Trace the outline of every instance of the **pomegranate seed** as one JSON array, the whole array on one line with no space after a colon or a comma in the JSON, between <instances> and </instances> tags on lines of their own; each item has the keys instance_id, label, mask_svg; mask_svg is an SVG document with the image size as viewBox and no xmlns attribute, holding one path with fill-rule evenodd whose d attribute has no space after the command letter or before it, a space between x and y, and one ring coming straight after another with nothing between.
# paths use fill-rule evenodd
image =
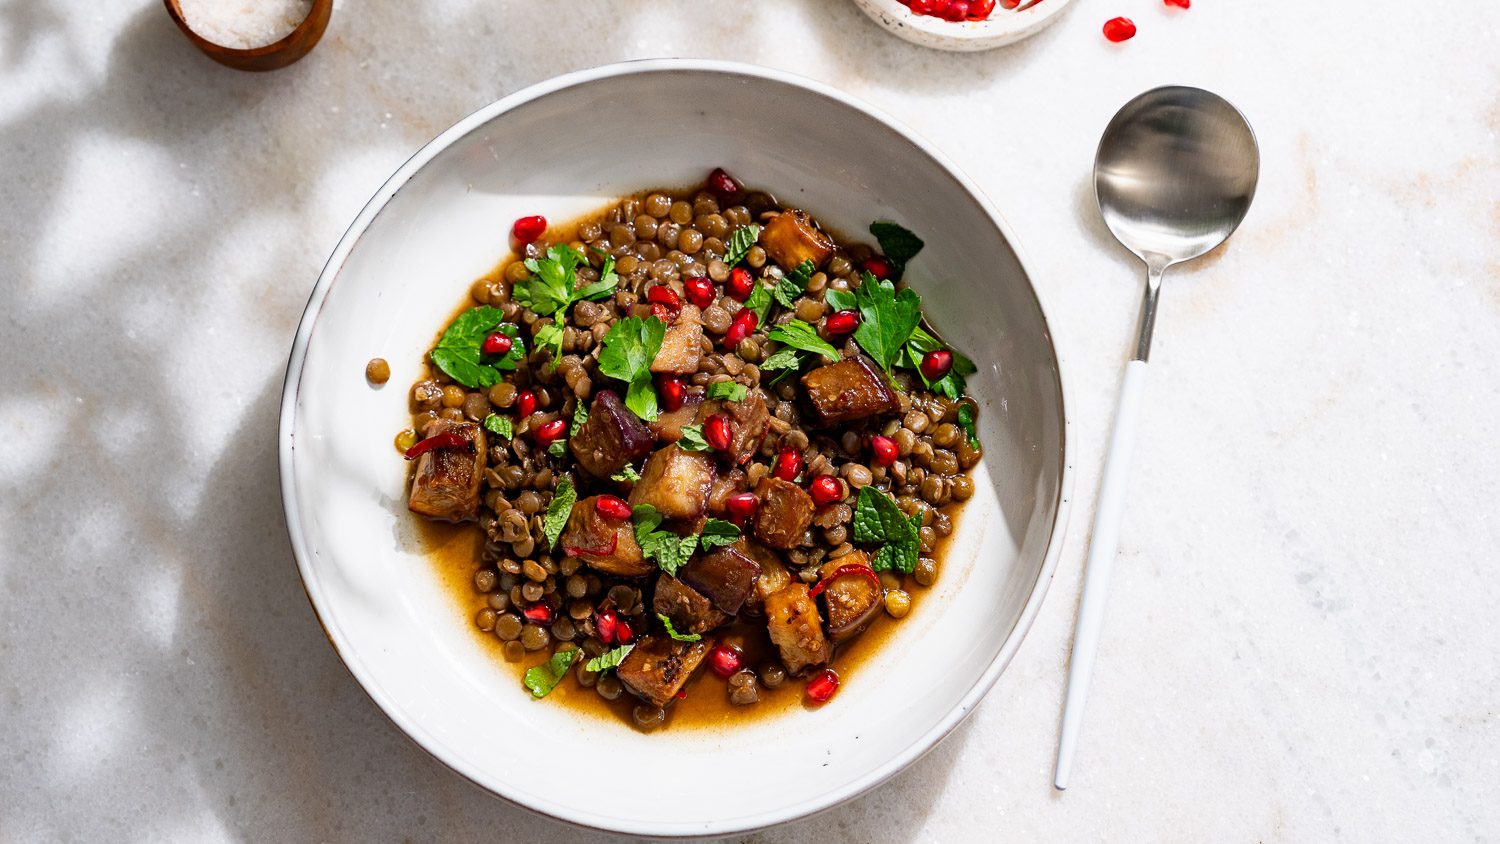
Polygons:
<instances>
[{"instance_id":1,"label":"pomegranate seed","mask_svg":"<svg viewBox=\"0 0 1500 844\"><path fill-rule=\"evenodd\" d=\"M890 466L896 461L899 455L899 447L895 440L889 437L877 434L871 438L871 445L874 461L881 466Z\"/></svg>"},{"instance_id":2,"label":"pomegranate seed","mask_svg":"<svg viewBox=\"0 0 1500 844\"><path fill-rule=\"evenodd\" d=\"M666 305L659 303L650 303L650 314L668 324L674 323L677 317L678 311Z\"/></svg>"},{"instance_id":3,"label":"pomegranate seed","mask_svg":"<svg viewBox=\"0 0 1500 844\"><path fill-rule=\"evenodd\" d=\"M533 431L534 438L538 444L547 445L562 438L566 434L568 422L562 418L558 418L540 426Z\"/></svg>"},{"instance_id":4,"label":"pomegranate seed","mask_svg":"<svg viewBox=\"0 0 1500 844\"><path fill-rule=\"evenodd\" d=\"M754 311L747 309L742 309L736 315L723 339L724 347L728 350L734 351L757 326L757 317Z\"/></svg>"},{"instance_id":5,"label":"pomegranate seed","mask_svg":"<svg viewBox=\"0 0 1500 844\"><path fill-rule=\"evenodd\" d=\"M626 619L619 619L615 631L615 639L620 644L628 644L632 642L634 637L633 628Z\"/></svg>"},{"instance_id":6,"label":"pomegranate seed","mask_svg":"<svg viewBox=\"0 0 1500 844\"><path fill-rule=\"evenodd\" d=\"M546 217L539 215L521 217L514 223L512 233L516 240L524 245L534 242L544 233L547 226Z\"/></svg>"},{"instance_id":7,"label":"pomegranate seed","mask_svg":"<svg viewBox=\"0 0 1500 844\"><path fill-rule=\"evenodd\" d=\"M724 451L729 449L732 439L732 428L728 417L722 413L715 413L704 423L704 436L709 445L718 450Z\"/></svg>"},{"instance_id":8,"label":"pomegranate seed","mask_svg":"<svg viewBox=\"0 0 1500 844\"><path fill-rule=\"evenodd\" d=\"M607 645L612 643L616 635L618 620L616 613L612 608L607 607L595 612L595 628L596 634L602 643Z\"/></svg>"},{"instance_id":9,"label":"pomegranate seed","mask_svg":"<svg viewBox=\"0 0 1500 844\"><path fill-rule=\"evenodd\" d=\"M536 395L533 391L527 390L521 392L517 397L517 406L519 417L523 420L535 412L538 406L538 399Z\"/></svg>"},{"instance_id":10,"label":"pomegranate seed","mask_svg":"<svg viewBox=\"0 0 1500 844\"><path fill-rule=\"evenodd\" d=\"M504 355L509 353L513 344L512 338L500 332L495 332L488 335L481 346L483 353L490 354Z\"/></svg>"},{"instance_id":11,"label":"pomegranate seed","mask_svg":"<svg viewBox=\"0 0 1500 844\"><path fill-rule=\"evenodd\" d=\"M681 309L681 301L677 293L667 286L661 285L656 285L647 290L646 297L647 301L656 304L661 304L673 310Z\"/></svg>"},{"instance_id":12,"label":"pomegranate seed","mask_svg":"<svg viewBox=\"0 0 1500 844\"><path fill-rule=\"evenodd\" d=\"M708 187L714 192L721 195L732 195L740 192L742 186L722 168L715 168L710 174L707 181Z\"/></svg>"},{"instance_id":13,"label":"pomegranate seed","mask_svg":"<svg viewBox=\"0 0 1500 844\"><path fill-rule=\"evenodd\" d=\"M705 277L700 276L688 279L683 283L687 297L694 305L701 309L705 309L712 305L716 295L715 287L712 281Z\"/></svg>"},{"instance_id":14,"label":"pomegranate seed","mask_svg":"<svg viewBox=\"0 0 1500 844\"><path fill-rule=\"evenodd\" d=\"M1173 6L1184 9L1189 9L1191 5L1191 0L1164 0L1166 5Z\"/></svg>"},{"instance_id":15,"label":"pomegranate seed","mask_svg":"<svg viewBox=\"0 0 1500 844\"><path fill-rule=\"evenodd\" d=\"M780 451L774 464L773 473L776 477L792 483L802 471L804 466L804 462L801 452L796 449L788 447Z\"/></svg>"},{"instance_id":16,"label":"pomegranate seed","mask_svg":"<svg viewBox=\"0 0 1500 844\"><path fill-rule=\"evenodd\" d=\"M928 381L935 382L946 376L951 369L953 362L953 356L950 351L939 349L928 352L924 355L920 363L921 372Z\"/></svg>"},{"instance_id":17,"label":"pomegranate seed","mask_svg":"<svg viewBox=\"0 0 1500 844\"><path fill-rule=\"evenodd\" d=\"M839 501L844 497L844 491L841 482L832 475L824 474L816 477L810 482L809 491L815 504L820 507Z\"/></svg>"},{"instance_id":18,"label":"pomegranate seed","mask_svg":"<svg viewBox=\"0 0 1500 844\"><path fill-rule=\"evenodd\" d=\"M745 301L752 293L755 282L749 271L742 267L736 267L732 271L726 286L726 290L730 296L741 302Z\"/></svg>"},{"instance_id":19,"label":"pomegranate seed","mask_svg":"<svg viewBox=\"0 0 1500 844\"><path fill-rule=\"evenodd\" d=\"M740 670L743 664L743 659L740 653L732 648L720 645L714 648L708 653L709 665L714 674L725 680Z\"/></svg>"},{"instance_id":20,"label":"pomegranate seed","mask_svg":"<svg viewBox=\"0 0 1500 844\"><path fill-rule=\"evenodd\" d=\"M809 698L818 703L823 703L829 700L837 690L839 683L839 676L831 669L823 669L812 676L806 687Z\"/></svg>"},{"instance_id":21,"label":"pomegranate seed","mask_svg":"<svg viewBox=\"0 0 1500 844\"><path fill-rule=\"evenodd\" d=\"M1136 35L1137 30L1136 26L1130 19L1123 17L1116 17L1105 22L1103 26L1103 34L1109 41L1117 43L1128 40Z\"/></svg>"},{"instance_id":22,"label":"pomegranate seed","mask_svg":"<svg viewBox=\"0 0 1500 844\"><path fill-rule=\"evenodd\" d=\"M523 615L529 620L541 625L547 625L552 623L554 614L553 608L548 604L539 602L529 605L523 609Z\"/></svg>"},{"instance_id":23,"label":"pomegranate seed","mask_svg":"<svg viewBox=\"0 0 1500 844\"><path fill-rule=\"evenodd\" d=\"M859 310L847 309L845 310L837 311L826 318L824 326L828 333L834 335L843 335L855 331L860 324L862 318Z\"/></svg>"},{"instance_id":24,"label":"pomegranate seed","mask_svg":"<svg viewBox=\"0 0 1500 844\"><path fill-rule=\"evenodd\" d=\"M948 21L953 22L961 22L967 19L969 15L969 3L964 0L951 0L941 11L939 16ZM876 276L880 279L884 276ZM870 270L873 274L874 270Z\"/></svg>"},{"instance_id":25,"label":"pomegranate seed","mask_svg":"<svg viewBox=\"0 0 1500 844\"><path fill-rule=\"evenodd\" d=\"M672 376L662 376L658 379L657 388L664 408L669 412L678 410L684 405L686 392L684 384L679 378Z\"/></svg>"},{"instance_id":26,"label":"pomegranate seed","mask_svg":"<svg viewBox=\"0 0 1500 844\"><path fill-rule=\"evenodd\" d=\"M862 268L878 279L884 280L890 275L890 263L883 258L873 257L863 261ZM946 9L943 16L946 20L956 20L948 16ZM962 0L956 0L956 2L962 2ZM951 3L948 9L952 8ZM959 18L957 20L961 20L964 18Z\"/></svg>"},{"instance_id":27,"label":"pomegranate seed","mask_svg":"<svg viewBox=\"0 0 1500 844\"><path fill-rule=\"evenodd\" d=\"M725 503L726 508L732 519L736 520L741 523L753 517L758 509L759 503L758 499L752 492L743 492L730 496Z\"/></svg>"},{"instance_id":28,"label":"pomegranate seed","mask_svg":"<svg viewBox=\"0 0 1500 844\"><path fill-rule=\"evenodd\" d=\"M920 15L936 16L943 5L943 0L911 0L909 5L914 14Z\"/></svg>"},{"instance_id":29,"label":"pomegranate seed","mask_svg":"<svg viewBox=\"0 0 1500 844\"><path fill-rule=\"evenodd\" d=\"M604 517L619 520L630 519L632 515L632 507L616 495L599 495L595 503L595 508L598 514Z\"/></svg>"},{"instance_id":30,"label":"pomegranate seed","mask_svg":"<svg viewBox=\"0 0 1500 844\"><path fill-rule=\"evenodd\" d=\"M988 19L994 9L996 4L996 0L970 0L969 20L983 20Z\"/></svg>"}]
</instances>

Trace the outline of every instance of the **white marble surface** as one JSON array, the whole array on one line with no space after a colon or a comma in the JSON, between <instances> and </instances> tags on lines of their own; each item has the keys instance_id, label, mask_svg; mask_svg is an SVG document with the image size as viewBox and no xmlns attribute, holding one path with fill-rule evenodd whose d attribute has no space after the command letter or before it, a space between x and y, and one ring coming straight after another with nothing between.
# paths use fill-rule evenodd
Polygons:
<instances>
[{"instance_id":1,"label":"white marble surface","mask_svg":"<svg viewBox=\"0 0 1500 844\"><path fill-rule=\"evenodd\" d=\"M0 481L0 840L194 840L572 839L572 831L485 796L424 755L384 720L341 667L304 601L285 538L277 486L275 414L288 342L320 263L369 194L417 146L470 109L559 71L660 54L733 58L796 70L859 94L916 126L975 176L1016 225L1064 347L1077 435L1078 506L1052 592L1018 658L973 717L929 756L872 795L753 840L1480 840L1500 839L1500 521L1500 8L1476 1L1435 10L1387 0L1275 4L1202 0L1182 14L1151 0L1076 3L1056 26L1018 47L969 57L927 51L890 38L844 0L343 3L323 44L303 63L268 76L237 75L197 56L153 1L0 0L0 429L8 433ZM1229 248L1168 279L1155 354L1151 400L1074 788L1060 796L1048 784L1062 684L1100 452L1134 318L1138 270L1095 221L1086 178L1097 134L1117 106L1142 89L1169 81L1215 88L1246 110L1263 142L1263 184L1253 212ZM1102 19L1123 12L1141 25L1136 41L1114 48L1098 37Z\"/></svg>"}]
</instances>

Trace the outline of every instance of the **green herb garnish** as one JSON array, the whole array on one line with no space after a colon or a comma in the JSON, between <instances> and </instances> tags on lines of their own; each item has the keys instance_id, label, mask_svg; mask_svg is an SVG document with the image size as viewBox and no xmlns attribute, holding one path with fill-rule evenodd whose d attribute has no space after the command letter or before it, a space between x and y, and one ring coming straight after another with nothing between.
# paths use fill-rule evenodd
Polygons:
<instances>
[{"instance_id":1,"label":"green herb garnish","mask_svg":"<svg viewBox=\"0 0 1500 844\"><path fill-rule=\"evenodd\" d=\"M733 402L743 401L748 396L748 390L745 386L732 381L722 381L708 385L705 395L706 399L713 400L717 399Z\"/></svg>"},{"instance_id":2,"label":"green herb garnish","mask_svg":"<svg viewBox=\"0 0 1500 844\"><path fill-rule=\"evenodd\" d=\"M835 347L820 337L812 325L801 320L793 319L783 324L772 327L767 335L769 339L774 340L792 348L821 355L835 361L840 358L840 353Z\"/></svg>"},{"instance_id":3,"label":"green herb garnish","mask_svg":"<svg viewBox=\"0 0 1500 844\"><path fill-rule=\"evenodd\" d=\"M565 676L582 651L575 649L557 652L547 662L529 669L524 674L523 683L531 692L534 698L540 699L550 693Z\"/></svg>"},{"instance_id":4,"label":"green herb garnish","mask_svg":"<svg viewBox=\"0 0 1500 844\"><path fill-rule=\"evenodd\" d=\"M550 352L550 368L555 369L562 355L562 346L565 334L563 326L558 322L549 322L536 329L533 336L534 345L539 350L544 349Z\"/></svg>"},{"instance_id":5,"label":"green herb garnish","mask_svg":"<svg viewBox=\"0 0 1500 844\"><path fill-rule=\"evenodd\" d=\"M699 537L699 547L705 553L720 547L731 545L741 537L741 531L739 527L730 522L715 518L708 518Z\"/></svg>"},{"instance_id":6,"label":"green herb garnish","mask_svg":"<svg viewBox=\"0 0 1500 844\"><path fill-rule=\"evenodd\" d=\"M897 292L892 281L876 279L870 272L863 272L861 285L854 293L854 303L863 316L854 336L860 347L888 372L897 363L905 345L920 321L922 315L920 297L913 289L904 288Z\"/></svg>"},{"instance_id":7,"label":"green herb garnish","mask_svg":"<svg viewBox=\"0 0 1500 844\"><path fill-rule=\"evenodd\" d=\"M483 306L464 311L446 330L430 354L433 363L458 383L470 388L488 388L501 380L505 371L514 370L525 354L525 345L519 337L517 325L502 322L505 314L498 308ZM513 338L512 349L504 356L484 354L482 348L483 341L494 330Z\"/></svg>"},{"instance_id":8,"label":"green herb garnish","mask_svg":"<svg viewBox=\"0 0 1500 844\"><path fill-rule=\"evenodd\" d=\"M640 481L640 475L631 465L627 465L618 472L611 476L611 480L619 482L626 482L632 483Z\"/></svg>"},{"instance_id":9,"label":"green herb garnish","mask_svg":"<svg viewBox=\"0 0 1500 844\"><path fill-rule=\"evenodd\" d=\"M757 317L757 326L765 326L767 315L773 302L773 297L767 288L758 282L753 285L752 291L744 303L744 307L755 312Z\"/></svg>"},{"instance_id":10,"label":"green herb garnish","mask_svg":"<svg viewBox=\"0 0 1500 844\"><path fill-rule=\"evenodd\" d=\"M507 439L514 439L514 433L512 420L491 412L483 421L483 427L489 432Z\"/></svg>"},{"instance_id":11,"label":"green herb garnish","mask_svg":"<svg viewBox=\"0 0 1500 844\"><path fill-rule=\"evenodd\" d=\"M575 407L568 435L570 438L576 435L583 425L588 421L589 415L586 405L582 400L575 400Z\"/></svg>"},{"instance_id":12,"label":"green herb garnish","mask_svg":"<svg viewBox=\"0 0 1500 844\"><path fill-rule=\"evenodd\" d=\"M795 348L786 348L778 351L763 361L759 366L760 371L765 372L777 370L784 370L793 371L799 369L803 359Z\"/></svg>"},{"instance_id":13,"label":"green herb garnish","mask_svg":"<svg viewBox=\"0 0 1500 844\"><path fill-rule=\"evenodd\" d=\"M698 540L697 536L680 537L671 531L659 529L664 517L651 505L637 505L632 508L635 535L645 557L656 561L660 569L670 575L675 575L680 568L687 563L696 548Z\"/></svg>"},{"instance_id":14,"label":"green herb garnish","mask_svg":"<svg viewBox=\"0 0 1500 844\"><path fill-rule=\"evenodd\" d=\"M577 500L576 490L570 480L564 476L557 484L552 500L547 509L544 519L544 531L548 549L554 548Z\"/></svg>"},{"instance_id":15,"label":"green herb garnish","mask_svg":"<svg viewBox=\"0 0 1500 844\"><path fill-rule=\"evenodd\" d=\"M920 362L927 352L945 348L944 344L919 325L912 332L898 363L915 371L927 387L951 399L958 400L966 391L966 376L974 374L978 369L971 360L955 350L949 349L953 356L953 364L948 374L934 383L929 381L921 371Z\"/></svg>"},{"instance_id":16,"label":"green herb garnish","mask_svg":"<svg viewBox=\"0 0 1500 844\"><path fill-rule=\"evenodd\" d=\"M607 259L601 270L599 281L576 290L577 281L576 268L586 260L583 254L564 244L553 244L544 257L527 259L523 264L532 274L532 279L512 285L512 297L514 301L540 315L549 315L564 311L574 302L584 299L602 299L611 294L617 285L618 278L614 271L612 259Z\"/></svg>"},{"instance_id":17,"label":"green herb garnish","mask_svg":"<svg viewBox=\"0 0 1500 844\"><path fill-rule=\"evenodd\" d=\"M725 255L723 259L726 264L732 268L740 262L757 241L761 229L759 225L751 224L736 228L731 234L727 243Z\"/></svg>"},{"instance_id":18,"label":"green herb garnish","mask_svg":"<svg viewBox=\"0 0 1500 844\"><path fill-rule=\"evenodd\" d=\"M683 634L678 632L675 628L670 618L663 614L657 612L657 617L661 620L669 636L674 640L688 642L696 642L701 640L701 635L696 633Z\"/></svg>"},{"instance_id":19,"label":"green herb garnish","mask_svg":"<svg viewBox=\"0 0 1500 844\"><path fill-rule=\"evenodd\" d=\"M884 543L871 560L872 567L878 572L893 568L904 573L910 573L914 570L920 550L920 516L907 517L892 498L869 485L860 489L853 520L855 541L869 543L880 542Z\"/></svg>"},{"instance_id":20,"label":"green herb garnish","mask_svg":"<svg viewBox=\"0 0 1500 844\"><path fill-rule=\"evenodd\" d=\"M881 250L891 267L890 277L894 280L898 280L903 276L906 265L924 246L924 242L911 231L896 223L885 221L874 221L868 229L876 238Z\"/></svg>"},{"instance_id":21,"label":"green herb garnish","mask_svg":"<svg viewBox=\"0 0 1500 844\"><path fill-rule=\"evenodd\" d=\"M678 447L685 451L696 452L704 452L714 450L706 441L702 425L686 425L681 428L681 436L677 442Z\"/></svg>"},{"instance_id":22,"label":"green herb garnish","mask_svg":"<svg viewBox=\"0 0 1500 844\"><path fill-rule=\"evenodd\" d=\"M598 358L600 372L628 384L625 405L644 421L654 421L658 414L656 393L653 387L650 367L660 349L667 326L655 316L645 318L631 317L618 321L603 339L603 349Z\"/></svg>"},{"instance_id":23,"label":"green herb garnish","mask_svg":"<svg viewBox=\"0 0 1500 844\"><path fill-rule=\"evenodd\" d=\"M774 299L784 307L790 309L794 307L796 298L804 293L812 276L816 270L814 263L808 258L779 280L774 291Z\"/></svg>"},{"instance_id":24,"label":"green herb garnish","mask_svg":"<svg viewBox=\"0 0 1500 844\"><path fill-rule=\"evenodd\" d=\"M567 454L567 447L566 440L562 439L553 442L546 448L546 453L556 458L564 458Z\"/></svg>"},{"instance_id":25,"label":"green herb garnish","mask_svg":"<svg viewBox=\"0 0 1500 844\"><path fill-rule=\"evenodd\" d=\"M957 420L961 428L965 431L970 446L977 449L980 444L977 435L976 422L972 405L966 403L960 405L957 415Z\"/></svg>"},{"instance_id":26,"label":"green herb garnish","mask_svg":"<svg viewBox=\"0 0 1500 844\"><path fill-rule=\"evenodd\" d=\"M585 669L591 672L600 673L618 667L633 649L634 643L614 648L597 657L588 660L585 664Z\"/></svg>"}]
</instances>

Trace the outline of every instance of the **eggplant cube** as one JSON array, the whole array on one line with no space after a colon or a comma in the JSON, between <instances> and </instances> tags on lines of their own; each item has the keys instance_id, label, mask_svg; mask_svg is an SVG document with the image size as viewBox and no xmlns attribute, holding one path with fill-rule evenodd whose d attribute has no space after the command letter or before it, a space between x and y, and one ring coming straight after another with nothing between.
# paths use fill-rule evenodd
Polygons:
<instances>
[{"instance_id":1,"label":"eggplant cube","mask_svg":"<svg viewBox=\"0 0 1500 844\"><path fill-rule=\"evenodd\" d=\"M624 404L619 395L611 391L601 391L594 397L587 420L569 440L569 446L579 465L593 477L606 479L649 452L655 442L652 433Z\"/></svg>"},{"instance_id":2,"label":"eggplant cube","mask_svg":"<svg viewBox=\"0 0 1500 844\"><path fill-rule=\"evenodd\" d=\"M650 372L689 375L697 372L700 363L704 336L699 308L691 304L684 304L676 319L666 329L663 341L650 367Z\"/></svg>"},{"instance_id":3,"label":"eggplant cube","mask_svg":"<svg viewBox=\"0 0 1500 844\"><path fill-rule=\"evenodd\" d=\"M787 671L794 674L809 666L827 663L831 656L831 646L824 634L821 618L818 613L815 599L811 597L809 587L802 582L794 582L767 598L765 602L765 611L770 638L779 651Z\"/></svg>"},{"instance_id":4,"label":"eggplant cube","mask_svg":"<svg viewBox=\"0 0 1500 844\"><path fill-rule=\"evenodd\" d=\"M670 704L701 663L708 652L710 646L705 641L681 642L662 635L651 634L641 639L616 669L619 681L635 695L659 707Z\"/></svg>"},{"instance_id":5,"label":"eggplant cube","mask_svg":"<svg viewBox=\"0 0 1500 844\"><path fill-rule=\"evenodd\" d=\"M713 456L707 453L686 451L675 445L669 445L655 452L646 463L639 480L632 489L629 500L632 505L651 505L667 519L696 519L706 512L709 493L717 474Z\"/></svg>"},{"instance_id":6,"label":"eggplant cube","mask_svg":"<svg viewBox=\"0 0 1500 844\"><path fill-rule=\"evenodd\" d=\"M761 572L761 567L745 552L746 541L742 539L735 543L702 555L689 562L680 572L681 580L706 597L719 610L729 615L736 615L747 600Z\"/></svg>"},{"instance_id":7,"label":"eggplant cube","mask_svg":"<svg viewBox=\"0 0 1500 844\"><path fill-rule=\"evenodd\" d=\"M474 423L439 420L428 429L428 437L449 433L457 434L468 440L470 448L434 449L421 455L417 460L408 501L409 510L432 519L454 522L473 521L477 516L480 500L480 487L486 461L486 441L482 429Z\"/></svg>"},{"instance_id":8,"label":"eggplant cube","mask_svg":"<svg viewBox=\"0 0 1500 844\"><path fill-rule=\"evenodd\" d=\"M760 501L754 524L754 534L765 544L776 548L789 549L797 545L811 524L814 514L814 505L810 496L798 485L772 476L761 478L755 492Z\"/></svg>"},{"instance_id":9,"label":"eggplant cube","mask_svg":"<svg viewBox=\"0 0 1500 844\"><path fill-rule=\"evenodd\" d=\"M894 413L900 410L899 399L881 371L867 358L861 356L813 369L801 378L818 425L828 426L881 414Z\"/></svg>"},{"instance_id":10,"label":"eggplant cube","mask_svg":"<svg viewBox=\"0 0 1500 844\"><path fill-rule=\"evenodd\" d=\"M634 534L634 525L630 519L611 519L600 514L596 506L598 495L576 501L560 538L564 553L578 558L597 570L620 577L638 577L649 573L657 567L645 558Z\"/></svg>"},{"instance_id":11,"label":"eggplant cube","mask_svg":"<svg viewBox=\"0 0 1500 844\"><path fill-rule=\"evenodd\" d=\"M760 243L770 257L785 268L795 268L805 260L811 260L815 266L821 268L835 250L834 241L819 229L806 212L799 209L788 209L767 222L759 238Z\"/></svg>"},{"instance_id":12,"label":"eggplant cube","mask_svg":"<svg viewBox=\"0 0 1500 844\"><path fill-rule=\"evenodd\" d=\"M723 624L729 619L727 614L715 608L708 597L678 579L664 573L656 582L652 608L654 612L665 616L671 620L674 629L684 634L702 634Z\"/></svg>"}]
</instances>

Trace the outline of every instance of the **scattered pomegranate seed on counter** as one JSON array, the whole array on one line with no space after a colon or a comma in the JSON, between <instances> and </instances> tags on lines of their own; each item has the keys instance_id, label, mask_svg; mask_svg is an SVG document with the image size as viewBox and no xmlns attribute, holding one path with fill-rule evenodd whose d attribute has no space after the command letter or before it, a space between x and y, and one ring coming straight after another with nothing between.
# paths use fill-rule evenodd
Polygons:
<instances>
[{"instance_id":1,"label":"scattered pomegranate seed on counter","mask_svg":"<svg viewBox=\"0 0 1500 844\"><path fill-rule=\"evenodd\" d=\"M484 353L502 355L510 353L513 343L512 338L500 332L493 332L487 336L483 343L481 348Z\"/></svg>"},{"instance_id":2,"label":"scattered pomegranate seed on counter","mask_svg":"<svg viewBox=\"0 0 1500 844\"><path fill-rule=\"evenodd\" d=\"M520 419L523 420L536 411L538 404L538 398L534 391L527 390L521 392L517 397L517 408Z\"/></svg>"},{"instance_id":3,"label":"scattered pomegranate seed on counter","mask_svg":"<svg viewBox=\"0 0 1500 844\"><path fill-rule=\"evenodd\" d=\"M938 381L948 374L953 364L953 356L951 352L941 349L925 353L920 363L920 369L924 377L931 382Z\"/></svg>"},{"instance_id":4,"label":"scattered pomegranate seed on counter","mask_svg":"<svg viewBox=\"0 0 1500 844\"><path fill-rule=\"evenodd\" d=\"M785 481L793 482L803 469L804 463L800 450L788 447L781 450L774 465L773 474L778 478Z\"/></svg>"},{"instance_id":5,"label":"scattered pomegranate seed on counter","mask_svg":"<svg viewBox=\"0 0 1500 844\"><path fill-rule=\"evenodd\" d=\"M755 282L749 271L742 267L736 267L732 271L726 286L726 292L736 300L743 302L751 295Z\"/></svg>"},{"instance_id":6,"label":"scattered pomegranate seed on counter","mask_svg":"<svg viewBox=\"0 0 1500 844\"><path fill-rule=\"evenodd\" d=\"M809 486L809 493L815 504L820 507L839 501L844 497L842 483L832 475L825 474L814 477Z\"/></svg>"},{"instance_id":7,"label":"scattered pomegranate seed on counter","mask_svg":"<svg viewBox=\"0 0 1500 844\"><path fill-rule=\"evenodd\" d=\"M843 335L853 332L859 325L861 321L861 315L859 311L851 309L837 311L827 317L824 326L828 333L835 335Z\"/></svg>"},{"instance_id":8,"label":"scattered pomegranate seed on counter","mask_svg":"<svg viewBox=\"0 0 1500 844\"><path fill-rule=\"evenodd\" d=\"M807 683L807 694L809 698L818 703L823 703L829 700L837 690L839 683L839 676L831 669L823 669L812 676Z\"/></svg>"},{"instance_id":9,"label":"scattered pomegranate seed on counter","mask_svg":"<svg viewBox=\"0 0 1500 844\"><path fill-rule=\"evenodd\" d=\"M881 466L890 466L896 461L899 455L899 447L895 440L889 437L877 434L871 438L871 445L873 457L876 463Z\"/></svg>"},{"instance_id":10,"label":"scattered pomegranate seed on counter","mask_svg":"<svg viewBox=\"0 0 1500 844\"><path fill-rule=\"evenodd\" d=\"M742 523L754 516L758 509L759 501L753 492L743 492L731 496L725 501L725 506L732 520Z\"/></svg>"},{"instance_id":11,"label":"scattered pomegranate seed on counter","mask_svg":"<svg viewBox=\"0 0 1500 844\"><path fill-rule=\"evenodd\" d=\"M595 503L595 508L599 515L609 518L619 520L630 519L632 515L632 509L630 505L619 497L611 495L599 495Z\"/></svg>"},{"instance_id":12,"label":"scattered pomegranate seed on counter","mask_svg":"<svg viewBox=\"0 0 1500 844\"><path fill-rule=\"evenodd\" d=\"M709 665L714 674L723 679L728 678L740 670L743 664L743 658L737 651L729 647L720 645L714 648L708 654Z\"/></svg>"},{"instance_id":13,"label":"scattered pomegranate seed on counter","mask_svg":"<svg viewBox=\"0 0 1500 844\"><path fill-rule=\"evenodd\" d=\"M686 280L683 284L688 300L701 310L710 307L715 299L716 291L713 283L708 277L698 276Z\"/></svg>"},{"instance_id":14,"label":"scattered pomegranate seed on counter","mask_svg":"<svg viewBox=\"0 0 1500 844\"><path fill-rule=\"evenodd\" d=\"M1116 17L1105 22L1102 30L1105 37L1111 42L1118 43L1128 40L1134 37L1137 31L1136 26L1130 19L1122 17Z\"/></svg>"},{"instance_id":15,"label":"scattered pomegranate seed on counter","mask_svg":"<svg viewBox=\"0 0 1500 844\"><path fill-rule=\"evenodd\" d=\"M533 431L534 438L538 444L547 445L560 439L566 434L568 423L565 419L560 418L544 423Z\"/></svg>"},{"instance_id":16,"label":"scattered pomegranate seed on counter","mask_svg":"<svg viewBox=\"0 0 1500 844\"><path fill-rule=\"evenodd\" d=\"M728 450L732 442L732 429L728 417L722 413L715 413L704 423L704 437L708 444L717 450L722 451Z\"/></svg>"},{"instance_id":17,"label":"scattered pomegranate seed on counter","mask_svg":"<svg viewBox=\"0 0 1500 844\"><path fill-rule=\"evenodd\" d=\"M1164 0L1165 5L1178 7L1184 9L1189 9L1191 5L1191 0Z\"/></svg>"},{"instance_id":18,"label":"scattered pomegranate seed on counter","mask_svg":"<svg viewBox=\"0 0 1500 844\"><path fill-rule=\"evenodd\" d=\"M546 217L539 215L534 215L520 218L514 223L512 233L516 240L523 244L528 244L537 240L544 233L547 226Z\"/></svg>"},{"instance_id":19,"label":"scattered pomegranate seed on counter","mask_svg":"<svg viewBox=\"0 0 1500 844\"><path fill-rule=\"evenodd\" d=\"M685 387L681 379L674 376L659 376L657 385L663 408L669 412L678 410L684 405L686 392Z\"/></svg>"}]
</instances>

